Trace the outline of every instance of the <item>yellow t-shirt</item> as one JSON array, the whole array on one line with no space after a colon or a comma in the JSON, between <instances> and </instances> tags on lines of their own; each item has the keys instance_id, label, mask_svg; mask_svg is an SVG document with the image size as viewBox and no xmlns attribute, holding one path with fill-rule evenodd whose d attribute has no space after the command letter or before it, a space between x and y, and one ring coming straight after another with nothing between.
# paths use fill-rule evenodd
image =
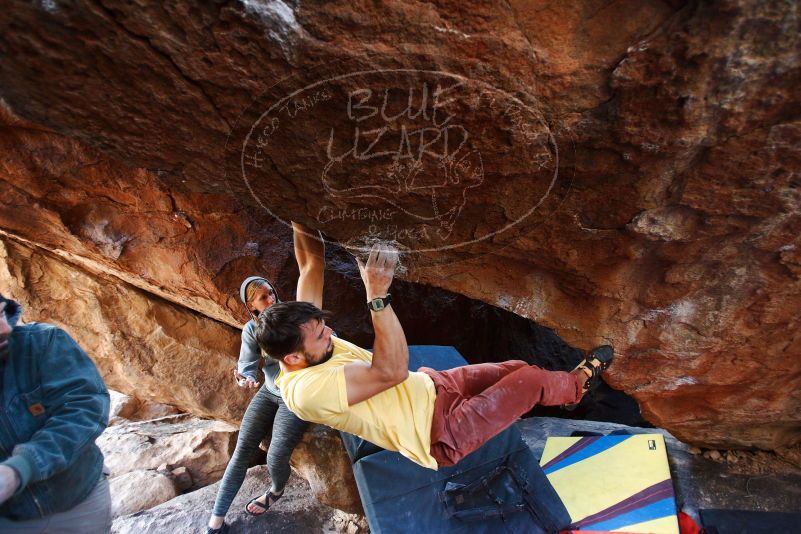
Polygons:
<instances>
[{"instance_id":1,"label":"yellow t-shirt","mask_svg":"<svg viewBox=\"0 0 801 534\"><path fill-rule=\"evenodd\" d=\"M430 453L430 438L433 409L436 395L434 383L427 374L412 371L404 382L352 406L348 406L344 366L355 361L372 362L372 353L342 339L333 337L334 351L332 356L327 362L300 370L286 373L282 371L275 380L289 409L304 420L319 423L356 435L385 449L399 452L411 460L425 467L437 470L437 463Z\"/></svg>"}]
</instances>

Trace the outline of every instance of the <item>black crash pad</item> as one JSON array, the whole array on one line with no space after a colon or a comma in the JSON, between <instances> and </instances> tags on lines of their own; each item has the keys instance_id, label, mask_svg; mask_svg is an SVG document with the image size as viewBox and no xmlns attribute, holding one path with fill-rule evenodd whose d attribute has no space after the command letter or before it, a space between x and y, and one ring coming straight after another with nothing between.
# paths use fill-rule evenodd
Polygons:
<instances>
[{"instance_id":1,"label":"black crash pad","mask_svg":"<svg viewBox=\"0 0 801 534\"><path fill-rule=\"evenodd\" d=\"M797 533L801 532L801 513L752 511L736 510L702 509L699 511L703 527L707 534L758 534Z\"/></svg>"}]
</instances>

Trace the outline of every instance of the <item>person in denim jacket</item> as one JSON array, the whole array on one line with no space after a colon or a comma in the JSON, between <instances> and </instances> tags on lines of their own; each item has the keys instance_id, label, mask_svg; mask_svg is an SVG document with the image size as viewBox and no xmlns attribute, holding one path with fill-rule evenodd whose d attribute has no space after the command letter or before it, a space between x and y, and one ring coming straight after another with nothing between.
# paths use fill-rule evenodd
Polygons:
<instances>
[{"instance_id":1,"label":"person in denim jacket","mask_svg":"<svg viewBox=\"0 0 801 534\"><path fill-rule=\"evenodd\" d=\"M109 532L111 525L109 488L103 472L103 455L94 442L107 426L109 407L108 391L93 362L68 334L55 326L39 323L15 326L22 310L18 303L0 296L0 438L0 533L92 534Z\"/></svg>"}]
</instances>

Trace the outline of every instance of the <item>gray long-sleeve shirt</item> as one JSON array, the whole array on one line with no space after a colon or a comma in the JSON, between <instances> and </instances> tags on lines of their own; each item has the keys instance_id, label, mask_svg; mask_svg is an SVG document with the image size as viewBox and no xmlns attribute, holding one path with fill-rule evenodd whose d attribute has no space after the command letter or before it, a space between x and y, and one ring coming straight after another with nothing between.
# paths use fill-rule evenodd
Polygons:
<instances>
[{"instance_id":1,"label":"gray long-sleeve shirt","mask_svg":"<svg viewBox=\"0 0 801 534\"><path fill-rule=\"evenodd\" d=\"M254 321L250 320L245 325L242 331L241 338L240 356L238 362L238 371L241 375L254 380L259 381L258 373L262 352L256 339L255 332L256 325ZM265 363L263 367L263 371L265 376L265 385L268 390L278 396L280 396L280 390L275 384L275 380L280 371L279 363L265 354Z\"/></svg>"}]
</instances>

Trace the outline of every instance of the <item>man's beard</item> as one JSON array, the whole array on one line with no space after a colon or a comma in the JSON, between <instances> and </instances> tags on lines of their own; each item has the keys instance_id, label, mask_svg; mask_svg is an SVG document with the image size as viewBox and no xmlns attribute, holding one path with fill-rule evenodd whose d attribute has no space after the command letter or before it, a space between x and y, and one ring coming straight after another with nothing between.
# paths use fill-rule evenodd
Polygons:
<instances>
[{"instance_id":1,"label":"man's beard","mask_svg":"<svg viewBox=\"0 0 801 534\"><path fill-rule=\"evenodd\" d=\"M333 355L334 348L332 343L331 349L326 352L320 360L316 362L312 362L312 357L308 354L304 352L304 357L308 366L312 366L319 365L325 363L330 360Z\"/></svg>"}]
</instances>

